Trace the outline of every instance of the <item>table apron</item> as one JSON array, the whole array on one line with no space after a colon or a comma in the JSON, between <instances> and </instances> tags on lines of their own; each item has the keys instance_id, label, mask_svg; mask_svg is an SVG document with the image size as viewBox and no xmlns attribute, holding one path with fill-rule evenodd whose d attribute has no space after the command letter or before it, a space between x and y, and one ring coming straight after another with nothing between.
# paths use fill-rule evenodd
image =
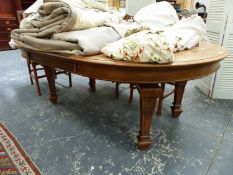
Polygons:
<instances>
[{"instance_id":1,"label":"table apron","mask_svg":"<svg viewBox=\"0 0 233 175\"><path fill-rule=\"evenodd\" d=\"M52 55L48 57L41 53L36 53L30 52L29 55L30 60L41 64L47 66L64 70L73 73L88 77L90 77L102 80L121 82L128 83L137 83L172 82L184 81L196 79L212 74L220 68L220 62L216 61L217 62L209 62L204 64L198 65L193 65L191 66L187 65L183 67L176 68L170 67L171 68L155 67L139 67L141 68L135 67L120 66L114 65L111 66L103 64L97 64L78 61L67 59L61 57L57 57Z\"/></svg>"}]
</instances>

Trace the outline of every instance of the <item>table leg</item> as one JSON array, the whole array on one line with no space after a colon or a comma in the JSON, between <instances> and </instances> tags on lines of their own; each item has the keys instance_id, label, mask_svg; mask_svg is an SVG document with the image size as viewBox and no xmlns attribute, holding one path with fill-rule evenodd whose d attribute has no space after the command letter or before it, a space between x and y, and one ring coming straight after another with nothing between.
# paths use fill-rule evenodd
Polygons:
<instances>
[{"instance_id":1,"label":"table leg","mask_svg":"<svg viewBox=\"0 0 233 175\"><path fill-rule=\"evenodd\" d=\"M49 89L50 94L49 99L53 104L56 104L57 102L57 97L55 84L54 73L54 68L48 67L49 66L44 66L45 73L47 78Z\"/></svg>"},{"instance_id":2,"label":"table leg","mask_svg":"<svg viewBox=\"0 0 233 175\"><path fill-rule=\"evenodd\" d=\"M157 98L159 97L161 92L161 88L156 84L138 84L137 87L138 90L140 95L140 129L138 137L137 135L138 145L139 149L143 150L148 148L151 144L152 142L150 134L151 123L153 114L155 107Z\"/></svg>"},{"instance_id":3,"label":"table leg","mask_svg":"<svg viewBox=\"0 0 233 175\"><path fill-rule=\"evenodd\" d=\"M39 79L37 73L37 68L36 67L38 64L34 62L31 62L33 70L33 74L35 75L33 75L35 82L35 83L37 94L39 97L41 94L41 92L39 84Z\"/></svg>"},{"instance_id":4,"label":"table leg","mask_svg":"<svg viewBox=\"0 0 233 175\"><path fill-rule=\"evenodd\" d=\"M174 118L178 118L183 111L182 108L182 104L181 106L182 102L183 96L186 84L187 84L187 81L182 81L184 82L176 82L175 85L174 99L173 106L171 106L172 113L172 117Z\"/></svg>"},{"instance_id":5,"label":"table leg","mask_svg":"<svg viewBox=\"0 0 233 175\"><path fill-rule=\"evenodd\" d=\"M89 82L90 88L94 91L96 91L96 82L94 78L89 78Z\"/></svg>"},{"instance_id":6,"label":"table leg","mask_svg":"<svg viewBox=\"0 0 233 175\"><path fill-rule=\"evenodd\" d=\"M28 72L30 76L30 81L33 86L33 80L31 74L32 71L30 65L30 60L27 60Z\"/></svg>"},{"instance_id":7,"label":"table leg","mask_svg":"<svg viewBox=\"0 0 233 175\"><path fill-rule=\"evenodd\" d=\"M116 85L115 90L115 98L119 98L119 87L120 83L118 82L116 82L115 85Z\"/></svg>"}]
</instances>

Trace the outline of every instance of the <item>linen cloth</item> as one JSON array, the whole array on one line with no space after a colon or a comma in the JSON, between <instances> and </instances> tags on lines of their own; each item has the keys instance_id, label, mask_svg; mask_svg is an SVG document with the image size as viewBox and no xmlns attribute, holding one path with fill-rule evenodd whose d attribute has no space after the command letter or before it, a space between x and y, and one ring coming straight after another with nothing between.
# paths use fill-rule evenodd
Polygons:
<instances>
[{"instance_id":1,"label":"linen cloth","mask_svg":"<svg viewBox=\"0 0 233 175\"><path fill-rule=\"evenodd\" d=\"M197 15L193 15L193 16L187 18L183 18L171 27L166 29L164 33L165 37L166 37L172 51L173 50L174 52L178 51L181 51L186 49L190 49L199 44L199 42L205 39L206 33L206 25L201 17Z\"/></svg>"},{"instance_id":2,"label":"linen cloth","mask_svg":"<svg viewBox=\"0 0 233 175\"><path fill-rule=\"evenodd\" d=\"M112 14L107 11L107 2L100 0L44 0L44 3L38 8L37 15L33 15L35 16L29 20L26 18L22 24L20 29L16 29L12 31L11 37L19 49L21 47L44 51L52 51L61 50L66 53L73 53L80 48L77 43L68 43L65 41L58 41L52 38L53 34L71 31L86 29L104 25L105 23L110 22L118 23L120 21L120 17L116 13ZM35 5L32 9L36 9ZM48 47L45 46L48 45Z\"/></svg>"},{"instance_id":3,"label":"linen cloth","mask_svg":"<svg viewBox=\"0 0 233 175\"><path fill-rule=\"evenodd\" d=\"M76 54L87 55L92 55L99 54L101 50L107 43L111 43L120 39L121 38L119 34L111 27L94 27L96 28L92 28L84 30L67 32L59 33L53 35L53 39L57 41L65 41L69 43L77 43L80 48L76 50Z\"/></svg>"},{"instance_id":4,"label":"linen cloth","mask_svg":"<svg viewBox=\"0 0 233 175\"><path fill-rule=\"evenodd\" d=\"M136 14L135 19L138 22L132 23L123 22L119 24L120 19L118 15L107 12L107 5L105 0L45 0L44 4L40 6L41 1L39 1L29 8L25 15L28 16L22 24L22 28L12 31L12 38L17 46L37 50L51 52L88 55L100 54L100 51L106 55L115 59L137 62L170 63L174 60L174 56L173 52L180 51L186 49L190 49L198 44L205 36L206 26L202 19L196 15L183 19L179 21L174 9L170 4L166 2L154 3L143 8Z\"/></svg>"},{"instance_id":5,"label":"linen cloth","mask_svg":"<svg viewBox=\"0 0 233 175\"><path fill-rule=\"evenodd\" d=\"M164 22L158 23L157 27L152 27L153 29L146 31L140 32L131 36L122 39L113 43L108 44L102 49L102 53L106 55L115 59L136 62L142 62L165 63L169 63L174 60L174 56L173 52L180 51L187 49L191 49L197 45L205 38L206 32L206 25L200 16L194 15L188 18L183 18L181 21L171 20L177 18L170 18L168 13L167 17L162 19ZM139 10L140 16L144 10L150 8L155 7L154 11L160 9L156 7L161 7L161 3L156 3L146 7L140 12ZM162 12L156 11L157 14L163 14L164 8L170 9L170 5L165 4L167 3L162 3L163 8L159 10ZM151 26L151 24L143 22L148 21L148 16L145 16L145 20L142 20L141 25ZM165 22L168 18L167 23ZM171 25L174 21L175 23Z\"/></svg>"},{"instance_id":6,"label":"linen cloth","mask_svg":"<svg viewBox=\"0 0 233 175\"><path fill-rule=\"evenodd\" d=\"M166 63L173 62L174 57L173 52L169 47L169 43L167 42L163 32L155 32L151 30L146 30L148 31L142 31L125 38L124 38L113 43L108 44L102 49L102 53L103 53L108 56L118 60L122 60L136 62L145 62L162 63Z\"/></svg>"}]
</instances>

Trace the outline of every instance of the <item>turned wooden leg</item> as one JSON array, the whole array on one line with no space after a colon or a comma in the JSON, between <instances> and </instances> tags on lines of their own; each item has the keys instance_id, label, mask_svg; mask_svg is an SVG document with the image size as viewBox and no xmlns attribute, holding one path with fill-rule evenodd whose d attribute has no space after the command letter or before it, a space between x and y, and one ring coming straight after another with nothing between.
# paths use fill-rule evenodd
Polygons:
<instances>
[{"instance_id":1,"label":"turned wooden leg","mask_svg":"<svg viewBox=\"0 0 233 175\"><path fill-rule=\"evenodd\" d=\"M137 87L138 90L140 95L140 129L138 137L137 135L138 145L139 149L143 150L148 148L151 144L152 142L150 134L150 130L151 126L152 118L156 103L156 99L160 96L161 90L161 88L156 84L138 84Z\"/></svg>"},{"instance_id":2,"label":"turned wooden leg","mask_svg":"<svg viewBox=\"0 0 233 175\"><path fill-rule=\"evenodd\" d=\"M45 73L47 78L49 89L50 94L49 99L53 104L56 104L57 102L57 97L55 84L54 73L54 69L50 67L46 66L44 66Z\"/></svg>"},{"instance_id":3,"label":"turned wooden leg","mask_svg":"<svg viewBox=\"0 0 233 175\"><path fill-rule=\"evenodd\" d=\"M39 97L41 94L41 92L39 84L39 79L37 73L37 71L36 67L38 64L34 62L31 62L34 76L35 83L37 94Z\"/></svg>"},{"instance_id":4,"label":"turned wooden leg","mask_svg":"<svg viewBox=\"0 0 233 175\"><path fill-rule=\"evenodd\" d=\"M161 83L161 94L160 94L158 106L157 111L157 115L160 116L161 114L162 106L164 91L165 87L165 83Z\"/></svg>"},{"instance_id":5,"label":"turned wooden leg","mask_svg":"<svg viewBox=\"0 0 233 175\"><path fill-rule=\"evenodd\" d=\"M182 104L181 106L182 102L183 96L186 84L187 84L187 81L183 81L185 82L176 82L175 85L174 100L172 108L171 106L172 113L172 117L174 118L178 118L183 111L182 108Z\"/></svg>"},{"instance_id":6,"label":"turned wooden leg","mask_svg":"<svg viewBox=\"0 0 233 175\"><path fill-rule=\"evenodd\" d=\"M53 75L54 79L57 79L57 71L54 67L53 69Z\"/></svg>"},{"instance_id":7,"label":"turned wooden leg","mask_svg":"<svg viewBox=\"0 0 233 175\"><path fill-rule=\"evenodd\" d=\"M27 60L28 71L28 73L29 71L30 81L33 86L33 80L31 74L32 71L30 66L30 62L31 61Z\"/></svg>"},{"instance_id":8,"label":"turned wooden leg","mask_svg":"<svg viewBox=\"0 0 233 175\"><path fill-rule=\"evenodd\" d=\"M118 82L116 82L115 87L115 98L118 98L119 96L119 87L120 83Z\"/></svg>"},{"instance_id":9,"label":"turned wooden leg","mask_svg":"<svg viewBox=\"0 0 233 175\"><path fill-rule=\"evenodd\" d=\"M72 76L70 72L68 72L69 82L69 87L72 87Z\"/></svg>"},{"instance_id":10,"label":"turned wooden leg","mask_svg":"<svg viewBox=\"0 0 233 175\"><path fill-rule=\"evenodd\" d=\"M96 82L94 78L89 78L89 82L90 88L94 91L96 91Z\"/></svg>"},{"instance_id":11,"label":"turned wooden leg","mask_svg":"<svg viewBox=\"0 0 233 175\"><path fill-rule=\"evenodd\" d=\"M130 83L130 92L129 103L132 103L133 98L134 88L135 85L132 83Z\"/></svg>"}]
</instances>

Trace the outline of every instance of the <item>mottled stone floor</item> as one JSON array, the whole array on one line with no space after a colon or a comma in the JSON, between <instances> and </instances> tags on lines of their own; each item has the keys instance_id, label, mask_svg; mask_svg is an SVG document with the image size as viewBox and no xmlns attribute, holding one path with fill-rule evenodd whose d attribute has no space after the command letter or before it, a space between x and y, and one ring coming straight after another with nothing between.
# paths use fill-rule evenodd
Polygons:
<instances>
[{"instance_id":1,"label":"mottled stone floor","mask_svg":"<svg viewBox=\"0 0 233 175\"><path fill-rule=\"evenodd\" d=\"M100 175L107 174L118 175L133 174L131 175L164 174L172 175L181 174L186 174L233 175L233 101L210 99L201 93L195 86L195 82L189 83L186 89L183 105L184 112L179 119L172 119L170 113L171 97L164 101L161 118L154 115L152 127L153 145L148 151L138 151L134 143L139 127L139 103L138 94L135 93L133 104L128 104L129 85L121 85L119 99L114 99L114 86L111 82L97 81L97 92L89 91L88 79L73 74L73 88L67 88L61 85L68 85L67 77L59 76L57 86L59 97L59 104L53 105L49 102L47 96L48 92L46 81L41 79L42 96L36 96L34 87L30 84L25 60L20 57L20 51L10 51L0 52L0 119L11 131L19 141L22 146L45 175L87 175L91 174Z\"/></svg>"}]
</instances>

